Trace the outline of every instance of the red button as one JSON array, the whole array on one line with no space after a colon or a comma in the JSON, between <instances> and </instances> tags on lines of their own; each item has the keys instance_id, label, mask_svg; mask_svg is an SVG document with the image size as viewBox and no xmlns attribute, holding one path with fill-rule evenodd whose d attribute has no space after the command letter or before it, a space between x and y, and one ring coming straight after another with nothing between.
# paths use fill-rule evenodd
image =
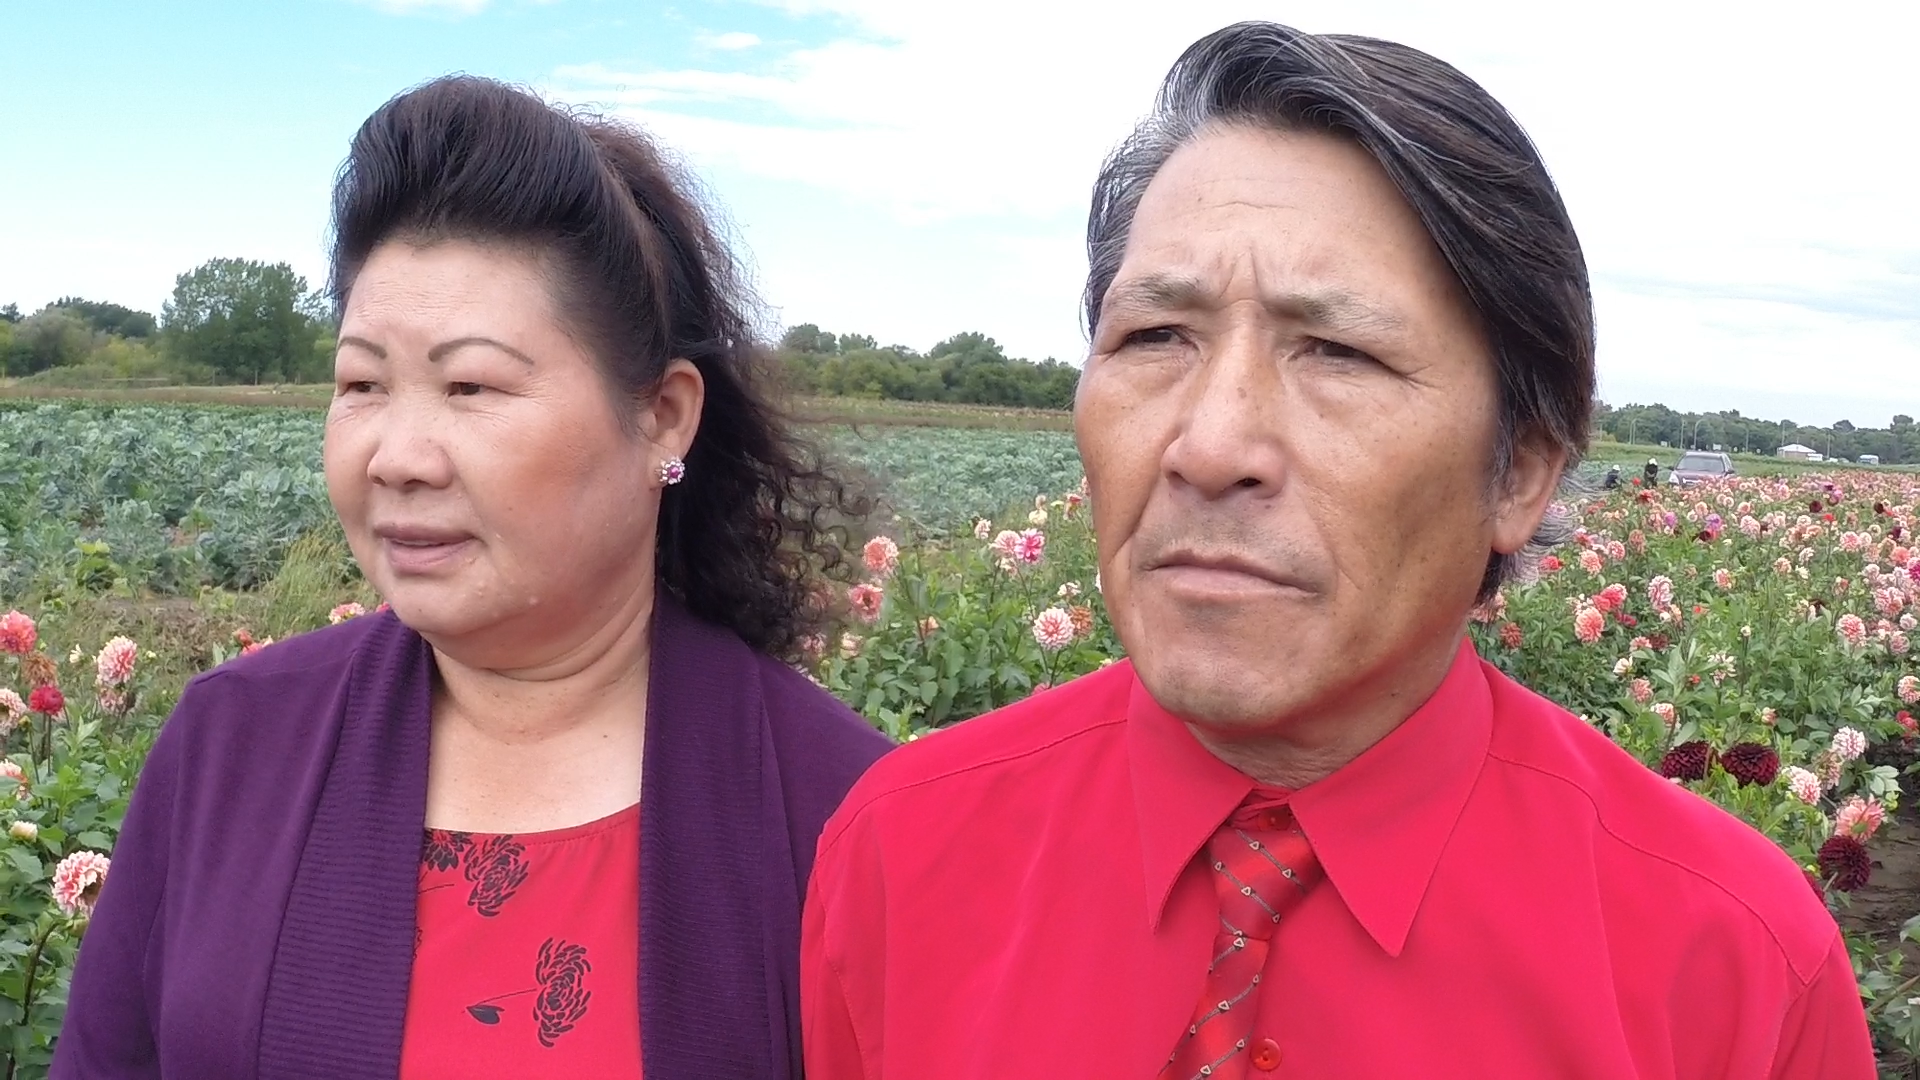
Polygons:
<instances>
[{"instance_id":1,"label":"red button","mask_svg":"<svg viewBox=\"0 0 1920 1080\"><path fill-rule=\"evenodd\" d=\"M1276 831L1284 828L1287 823L1287 815L1286 811L1279 809L1266 810L1262 815L1261 823L1264 828L1271 831Z\"/></svg>"},{"instance_id":2,"label":"red button","mask_svg":"<svg viewBox=\"0 0 1920 1080\"><path fill-rule=\"evenodd\" d=\"M1253 1044L1250 1061L1255 1067L1263 1071L1270 1071L1276 1069L1280 1063L1281 1057L1280 1048L1274 1040L1268 1038L1260 1040Z\"/></svg>"}]
</instances>

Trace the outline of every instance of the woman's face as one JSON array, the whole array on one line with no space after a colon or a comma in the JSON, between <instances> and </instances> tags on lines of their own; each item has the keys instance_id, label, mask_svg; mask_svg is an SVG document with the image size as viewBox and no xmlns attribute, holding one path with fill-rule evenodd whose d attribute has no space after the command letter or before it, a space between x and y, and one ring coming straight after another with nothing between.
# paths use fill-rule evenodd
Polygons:
<instances>
[{"instance_id":1,"label":"woman's face","mask_svg":"<svg viewBox=\"0 0 1920 1080\"><path fill-rule=\"evenodd\" d=\"M441 649L479 666L523 669L563 662L650 605L661 460L686 452L699 413L699 380L694 372L691 417L674 414L675 402L634 405L638 436L623 428L615 399L591 355L566 332L538 259L514 249L453 241L422 246L389 240L374 251L352 285L340 326L335 392L326 423L324 461L330 497L364 573L402 619ZM675 363L676 395L683 399L689 364Z\"/></svg>"}]
</instances>

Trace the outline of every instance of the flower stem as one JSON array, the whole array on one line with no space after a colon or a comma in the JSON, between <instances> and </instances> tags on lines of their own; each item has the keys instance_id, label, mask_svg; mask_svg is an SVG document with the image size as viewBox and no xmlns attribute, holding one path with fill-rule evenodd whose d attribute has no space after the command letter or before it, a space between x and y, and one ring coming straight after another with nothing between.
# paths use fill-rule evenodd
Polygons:
<instances>
[{"instance_id":1,"label":"flower stem","mask_svg":"<svg viewBox=\"0 0 1920 1080\"><path fill-rule=\"evenodd\" d=\"M57 925L55 921L48 921L36 938L25 964L21 1004L23 1025L30 1022L30 1011L34 995L37 966L45 945ZM9 1052L7 1067L6 1080L14 1080L18 1062Z\"/></svg>"}]
</instances>

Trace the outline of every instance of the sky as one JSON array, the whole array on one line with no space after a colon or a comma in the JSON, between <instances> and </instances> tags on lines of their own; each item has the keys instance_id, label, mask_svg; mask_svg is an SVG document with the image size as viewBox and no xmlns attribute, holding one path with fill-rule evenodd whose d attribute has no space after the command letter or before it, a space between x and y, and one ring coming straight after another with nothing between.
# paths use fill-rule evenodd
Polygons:
<instances>
[{"instance_id":1,"label":"sky","mask_svg":"<svg viewBox=\"0 0 1920 1080\"><path fill-rule=\"evenodd\" d=\"M288 262L316 285L324 278L329 188L355 128L386 99L414 84L457 70L524 84L552 100L618 114L645 126L697 175L753 273L769 334L802 321L923 349L959 331L983 331L1016 356L1081 362L1087 343L1078 312L1087 193L1102 158L1145 110L1166 67L1197 37L1241 18L1277 18L1307 31L1357 33L1400 40L1454 63L1506 104L1540 147L1582 238L1594 284L1602 398L1821 424L1885 425L1894 413L1920 414L1920 81L1912 73L1920 6L1910 0L1826 0L1822 4L1683 0L1570 5L1531 0L1070 3L1051 0L717 0L661 4L613 0L94 0L0 0L0 300L28 311L68 294L159 312L179 274L214 256Z\"/></svg>"}]
</instances>

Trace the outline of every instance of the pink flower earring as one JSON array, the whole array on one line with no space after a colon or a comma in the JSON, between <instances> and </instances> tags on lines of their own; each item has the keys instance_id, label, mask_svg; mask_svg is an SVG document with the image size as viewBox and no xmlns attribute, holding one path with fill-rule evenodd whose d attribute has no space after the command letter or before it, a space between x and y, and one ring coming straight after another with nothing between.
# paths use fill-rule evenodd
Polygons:
<instances>
[{"instance_id":1,"label":"pink flower earring","mask_svg":"<svg viewBox=\"0 0 1920 1080\"><path fill-rule=\"evenodd\" d=\"M682 458L670 456L660 463L658 470L658 479L663 486L672 486L680 483L684 480L686 473L686 466Z\"/></svg>"}]
</instances>

